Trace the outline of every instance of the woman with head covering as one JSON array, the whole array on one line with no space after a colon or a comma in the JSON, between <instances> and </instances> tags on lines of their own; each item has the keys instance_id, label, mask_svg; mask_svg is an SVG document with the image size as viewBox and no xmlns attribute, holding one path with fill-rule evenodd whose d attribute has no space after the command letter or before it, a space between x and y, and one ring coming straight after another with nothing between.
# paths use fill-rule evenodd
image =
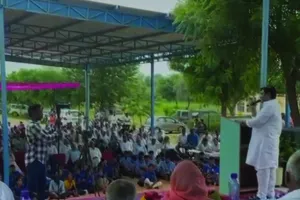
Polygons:
<instances>
[{"instance_id":1,"label":"woman with head covering","mask_svg":"<svg viewBox=\"0 0 300 200\"><path fill-rule=\"evenodd\" d=\"M180 162L176 167L171 176L170 183L170 188L165 197L166 200L208 200L208 190L205 181L205 179L200 170L192 161L185 160L185 161Z\"/></svg>"},{"instance_id":2,"label":"woman with head covering","mask_svg":"<svg viewBox=\"0 0 300 200\"><path fill-rule=\"evenodd\" d=\"M212 198L209 198L208 193L208 189L205 182L206 182L205 179L200 170L192 161L186 160L181 162L176 166L176 167L171 176L170 183L170 188L168 192L166 194L164 199L167 200L203 200L216 199L220 199L220 198L219 194L216 195L214 194L210 196Z\"/></svg>"},{"instance_id":3,"label":"woman with head covering","mask_svg":"<svg viewBox=\"0 0 300 200\"><path fill-rule=\"evenodd\" d=\"M207 200L208 198L208 194L207 187L205 183L205 179L201 172L198 168L193 162L186 160L181 162L176 166L176 167L174 171L171 176L171 185L170 183L171 188L169 190L166 194L165 199L168 200Z\"/></svg>"}]
</instances>

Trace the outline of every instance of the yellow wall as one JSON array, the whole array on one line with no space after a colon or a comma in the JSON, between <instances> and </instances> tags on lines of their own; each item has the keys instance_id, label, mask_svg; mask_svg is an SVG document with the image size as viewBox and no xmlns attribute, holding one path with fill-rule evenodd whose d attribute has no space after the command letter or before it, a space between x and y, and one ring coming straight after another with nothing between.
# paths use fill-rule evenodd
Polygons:
<instances>
[{"instance_id":1,"label":"yellow wall","mask_svg":"<svg viewBox=\"0 0 300 200\"><path fill-rule=\"evenodd\" d=\"M278 95L277 99L279 103L281 108L281 112L284 113L285 113L285 95Z\"/></svg>"}]
</instances>

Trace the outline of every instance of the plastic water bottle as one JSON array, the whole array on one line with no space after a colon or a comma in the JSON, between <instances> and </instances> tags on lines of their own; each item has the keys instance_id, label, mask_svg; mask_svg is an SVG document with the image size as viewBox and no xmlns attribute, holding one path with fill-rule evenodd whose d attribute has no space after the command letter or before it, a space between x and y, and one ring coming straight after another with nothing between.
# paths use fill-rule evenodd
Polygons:
<instances>
[{"instance_id":1,"label":"plastic water bottle","mask_svg":"<svg viewBox=\"0 0 300 200\"><path fill-rule=\"evenodd\" d=\"M230 200L239 200L240 198L240 185L238 179L238 174L236 173L232 173L229 181L229 190Z\"/></svg>"},{"instance_id":2,"label":"plastic water bottle","mask_svg":"<svg viewBox=\"0 0 300 200\"><path fill-rule=\"evenodd\" d=\"M22 190L21 193L21 200L31 200L31 198L29 196L29 191L27 190Z\"/></svg>"}]
</instances>

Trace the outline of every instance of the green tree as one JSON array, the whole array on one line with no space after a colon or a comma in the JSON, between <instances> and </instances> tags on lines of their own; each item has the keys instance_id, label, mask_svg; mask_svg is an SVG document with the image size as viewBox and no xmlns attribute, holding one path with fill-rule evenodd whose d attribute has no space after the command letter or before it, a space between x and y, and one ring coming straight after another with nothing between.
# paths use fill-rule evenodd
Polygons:
<instances>
[{"instance_id":1,"label":"green tree","mask_svg":"<svg viewBox=\"0 0 300 200\"><path fill-rule=\"evenodd\" d=\"M169 76L165 77L159 77L156 82L156 92L163 98L169 101L173 101L176 100L176 89L174 87L174 83L177 81L173 79L176 79L177 77L172 76Z\"/></svg>"},{"instance_id":2,"label":"green tree","mask_svg":"<svg viewBox=\"0 0 300 200\"><path fill-rule=\"evenodd\" d=\"M245 55L246 60L257 60L256 66L260 65L257 55L260 50L261 37L262 5L262 1L219 0L207 1L202 0L198 1L187 0L182 4L189 5L184 8L189 10L185 21L181 20L183 26L187 23L193 24L190 28L184 30L191 36L200 36L202 33L201 49L203 56L216 46L220 51L224 47L227 51L236 55ZM300 76L299 68L300 60L299 52L300 20L299 10L300 6L300 1L296 0L272 0L270 8L269 41L269 75L282 76L276 73L279 68L284 79L281 83L285 86L291 108L291 113L296 125L300 125L300 118L297 97L297 82ZM251 54L237 52L240 51L245 52L246 49ZM274 78L270 77L269 81L274 81ZM240 56L237 56L238 59L244 59ZM230 60L234 57L229 56ZM214 53L219 52L214 50ZM205 24L208 26L201 26ZM229 48L230 46L235 48Z\"/></svg>"},{"instance_id":3,"label":"green tree","mask_svg":"<svg viewBox=\"0 0 300 200\"><path fill-rule=\"evenodd\" d=\"M236 30L232 23L228 23L222 18L227 12L218 5L219 0L209 1L200 1L186 0L179 3L174 11L175 17L175 22L178 26L178 31L184 33L188 40L194 40L201 52L195 57L187 59L176 59L171 62L171 68L180 71L184 73L190 89L193 94L202 94L208 101L221 105L221 109L222 115L226 116L227 109L233 114L233 109L238 101L246 97L257 88L258 79L257 75L258 67L255 62L258 56L257 50L253 50L257 46L253 43L251 48L246 49L239 45L240 41L244 41L245 37ZM250 85L257 86L251 89ZM245 75L251 74L251 77ZM246 88L252 90L245 90ZM244 23L247 25L247 21Z\"/></svg>"},{"instance_id":4,"label":"green tree","mask_svg":"<svg viewBox=\"0 0 300 200\"><path fill-rule=\"evenodd\" d=\"M133 65L127 65L129 66L109 67L95 67L91 69L90 74L90 97L91 103L95 103L102 107L108 108L116 104L121 102L122 98L126 97L129 95L128 91L130 86L132 82L136 81L136 76L138 72L137 66ZM84 96L85 83L84 82L84 71L79 69L66 69L66 73L69 79L76 81L80 81L82 86L80 90L80 94L79 101L84 102L85 101Z\"/></svg>"},{"instance_id":5,"label":"green tree","mask_svg":"<svg viewBox=\"0 0 300 200\"><path fill-rule=\"evenodd\" d=\"M63 90L48 90L26 91L13 91L8 93L8 102L28 104L32 103L40 103L46 106L50 106L54 105L56 101L68 100L70 96L68 94L71 89L67 89ZM8 75L7 80L9 82L64 82L68 81L68 77L63 73L61 69L54 69L44 68L42 69L22 69L16 72L14 72Z\"/></svg>"},{"instance_id":6,"label":"green tree","mask_svg":"<svg viewBox=\"0 0 300 200\"><path fill-rule=\"evenodd\" d=\"M144 116L149 117L150 115L151 104L150 101L150 89L147 85L145 81L145 79L142 75L138 74L137 76L136 74L135 80L130 83L128 91L127 91L129 95L125 96L122 100L121 103L124 109L125 110L133 116L137 116L139 120L140 125L144 123L143 120L142 120Z\"/></svg>"}]
</instances>

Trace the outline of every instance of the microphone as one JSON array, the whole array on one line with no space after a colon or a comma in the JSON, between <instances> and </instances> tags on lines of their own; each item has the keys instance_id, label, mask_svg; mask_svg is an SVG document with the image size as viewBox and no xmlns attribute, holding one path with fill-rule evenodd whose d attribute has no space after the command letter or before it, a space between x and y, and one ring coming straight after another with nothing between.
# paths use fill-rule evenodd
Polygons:
<instances>
[{"instance_id":1,"label":"microphone","mask_svg":"<svg viewBox=\"0 0 300 200\"><path fill-rule=\"evenodd\" d=\"M254 106L259 103L261 102L260 98L259 100L254 101L247 105L249 107L250 106Z\"/></svg>"}]
</instances>

